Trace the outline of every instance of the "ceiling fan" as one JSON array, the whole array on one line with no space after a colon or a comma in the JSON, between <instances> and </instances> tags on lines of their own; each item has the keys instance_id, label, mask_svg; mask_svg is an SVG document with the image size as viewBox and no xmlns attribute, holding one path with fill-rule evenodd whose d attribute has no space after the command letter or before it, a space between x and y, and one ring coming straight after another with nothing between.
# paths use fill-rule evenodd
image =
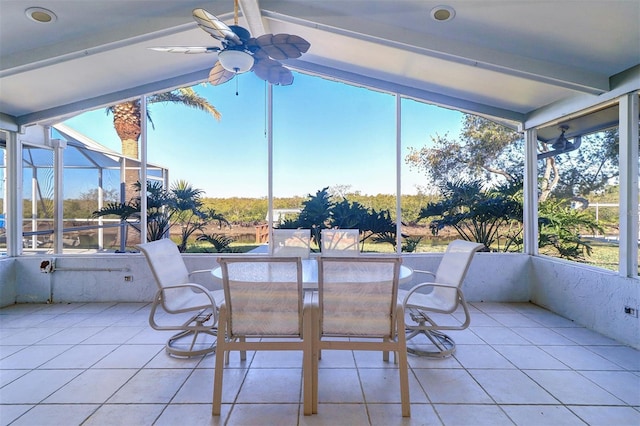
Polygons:
<instances>
[{"instance_id":1,"label":"ceiling fan","mask_svg":"<svg viewBox=\"0 0 640 426\"><path fill-rule=\"evenodd\" d=\"M234 25L227 25L215 16L204 9L198 8L193 10L193 17L197 25L221 43L221 47L187 47L183 46L165 47L155 47L150 49L165 52L190 54L209 53L218 53L218 60L209 74L209 82L213 85L222 84L232 79L235 75L249 71L253 71L258 77L275 85L290 85L293 81L293 76L290 70L286 68L278 61L286 59L297 58L309 50L310 43L298 36L287 34L265 34L255 38L251 37L249 31L238 25L238 0L234 0L235 14Z\"/></svg>"}]
</instances>

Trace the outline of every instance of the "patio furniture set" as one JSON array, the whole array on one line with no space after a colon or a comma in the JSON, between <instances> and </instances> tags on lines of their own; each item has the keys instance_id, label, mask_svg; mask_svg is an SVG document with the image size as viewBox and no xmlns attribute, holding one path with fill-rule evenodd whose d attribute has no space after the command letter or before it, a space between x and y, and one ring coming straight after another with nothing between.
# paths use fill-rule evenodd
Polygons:
<instances>
[{"instance_id":1,"label":"patio furniture set","mask_svg":"<svg viewBox=\"0 0 640 426\"><path fill-rule=\"evenodd\" d=\"M177 330L176 334L166 342L166 350L170 355L189 357L216 352L212 412L216 416L220 415L224 371L231 351L240 351L240 360L246 360L246 350L295 350L303 353L303 377L304 415L310 415L318 412L318 365L325 350L365 350L382 352L384 361L389 361L389 352L393 352L399 371L402 417L410 417L407 352L424 356L447 357L455 351L455 342L440 330L465 329L470 323L469 311L460 287L473 256L483 245L457 239L450 244L436 272L416 271L401 265L401 257L394 255L365 255L359 253L358 230L331 230L322 236L322 255L313 258L309 256L310 230L274 230L269 255L225 255L218 258L219 268L190 273L209 272L222 281L222 290L212 291L201 285L190 282L190 275L175 244L167 239L138 245L147 260L158 286L149 317L151 327L158 330ZM455 312L461 304L466 319L460 325L438 324L437 315ZM412 277L413 273L426 273L434 276L434 280L416 285L409 290L399 290L399 283ZM425 351L407 346L407 341L424 334L435 347L435 351ZM164 321L172 314L181 315L192 313L188 319L169 325L157 320L158 308L162 308ZM198 339L203 335L217 335L213 343L202 345Z\"/></svg>"}]
</instances>

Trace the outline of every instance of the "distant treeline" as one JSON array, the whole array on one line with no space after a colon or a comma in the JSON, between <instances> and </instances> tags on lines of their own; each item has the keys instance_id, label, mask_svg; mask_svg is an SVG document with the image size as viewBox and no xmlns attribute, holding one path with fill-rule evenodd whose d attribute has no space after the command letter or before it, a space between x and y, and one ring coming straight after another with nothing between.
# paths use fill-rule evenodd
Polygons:
<instances>
[{"instance_id":1,"label":"distant treeline","mask_svg":"<svg viewBox=\"0 0 640 426\"><path fill-rule=\"evenodd\" d=\"M250 198L234 197L232 198L203 198L204 206L212 208L218 213L223 215L229 221L236 224L253 224L265 221L267 210L267 198ZM396 195L381 194L375 195L362 195L355 192L344 196L349 202L357 202L368 208L378 211L387 209L395 220ZM421 207L425 206L429 201L435 200L434 196L421 194L417 195L403 195L401 199L402 213L402 220L410 225L417 217ZM289 198L273 198L274 209L300 209L308 197L291 197ZM343 197L335 197L335 201L342 201Z\"/></svg>"}]
</instances>

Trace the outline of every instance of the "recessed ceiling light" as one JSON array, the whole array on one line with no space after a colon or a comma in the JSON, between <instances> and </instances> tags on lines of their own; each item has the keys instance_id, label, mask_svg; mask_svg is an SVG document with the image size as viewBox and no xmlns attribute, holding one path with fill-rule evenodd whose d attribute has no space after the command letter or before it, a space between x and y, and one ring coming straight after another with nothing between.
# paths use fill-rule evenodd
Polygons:
<instances>
[{"instance_id":1,"label":"recessed ceiling light","mask_svg":"<svg viewBox=\"0 0 640 426\"><path fill-rule=\"evenodd\" d=\"M51 23L57 21L57 16L51 11L43 8L37 7L32 7L25 10L25 15L31 20L35 22L42 23Z\"/></svg>"},{"instance_id":2,"label":"recessed ceiling light","mask_svg":"<svg viewBox=\"0 0 640 426\"><path fill-rule=\"evenodd\" d=\"M433 8L430 13L432 18L433 19L440 22L448 21L452 20L455 16L455 11L452 7L448 6L441 5Z\"/></svg>"}]
</instances>

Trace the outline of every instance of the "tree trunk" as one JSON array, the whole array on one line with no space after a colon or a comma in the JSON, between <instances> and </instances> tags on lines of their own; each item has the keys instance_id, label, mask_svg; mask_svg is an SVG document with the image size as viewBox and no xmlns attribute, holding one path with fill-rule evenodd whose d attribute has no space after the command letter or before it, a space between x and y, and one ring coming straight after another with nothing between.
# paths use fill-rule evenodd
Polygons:
<instances>
[{"instance_id":1,"label":"tree trunk","mask_svg":"<svg viewBox=\"0 0 640 426\"><path fill-rule=\"evenodd\" d=\"M140 104L138 100L121 103L113 107L113 119L114 127L122 143L122 154L128 158L139 159L139 139L141 132L141 115ZM132 185L140 179L139 173L139 169L125 159L125 170L123 183L124 193L123 201L128 202L136 195ZM140 242L140 234L136 231L128 227L127 232L127 245L130 246Z\"/></svg>"}]
</instances>

